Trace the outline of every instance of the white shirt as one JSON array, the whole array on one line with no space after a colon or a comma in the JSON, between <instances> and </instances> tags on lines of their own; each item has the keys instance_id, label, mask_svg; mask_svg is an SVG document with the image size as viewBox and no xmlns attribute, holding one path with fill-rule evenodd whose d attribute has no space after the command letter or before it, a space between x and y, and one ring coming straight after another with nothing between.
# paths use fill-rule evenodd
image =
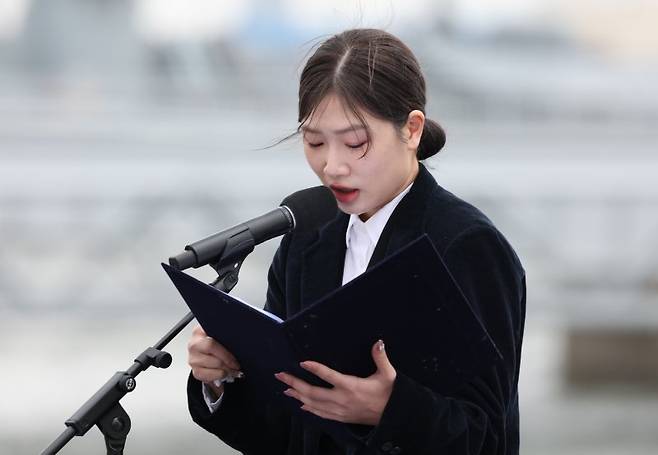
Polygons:
<instances>
[{"instance_id":1,"label":"white shirt","mask_svg":"<svg viewBox=\"0 0 658 455\"><path fill-rule=\"evenodd\" d=\"M342 286L366 271L376 245L391 215L401 200L411 189L412 183L364 222L356 214L351 214L345 234L346 250L342 282ZM215 400L208 387L203 383L202 388L204 400L212 414L219 408L223 397L223 394Z\"/></svg>"},{"instance_id":2,"label":"white shirt","mask_svg":"<svg viewBox=\"0 0 658 455\"><path fill-rule=\"evenodd\" d=\"M394 210L402 199L410 190L413 183L411 184L364 222L357 215L351 214L349 222L346 231L346 250L342 283L343 285L362 274L366 269L385 226Z\"/></svg>"}]
</instances>

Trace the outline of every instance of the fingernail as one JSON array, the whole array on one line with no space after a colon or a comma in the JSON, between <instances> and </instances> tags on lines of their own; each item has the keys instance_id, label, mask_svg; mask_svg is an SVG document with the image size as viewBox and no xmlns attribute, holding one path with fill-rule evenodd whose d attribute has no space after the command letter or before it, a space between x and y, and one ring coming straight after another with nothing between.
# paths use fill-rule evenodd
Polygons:
<instances>
[{"instance_id":1,"label":"fingernail","mask_svg":"<svg viewBox=\"0 0 658 455\"><path fill-rule=\"evenodd\" d=\"M219 379L217 379L213 381L213 385L215 385L217 387L221 387L222 383L223 382Z\"/></svg>"},{"instance_id":2,"label":"fingernail","mask_svg":"<svg viewBox=\"0 0 658 455\"><path fill-rule=\"evenodd\" d=\"M235 377L238 379L241 379L245 377L244 373L241 371L239 371L236 375Z\"/></svg>"},{"instance_id":3,"label":"fingernail","mask_svg":"<svg viewBox=\"0 0 658 455\"><path fill-rule=\"evenodd\" d=\"M379 339L377 343L377 348L380 352L384 351L385 347L383 340Z\"/></svg>"},{"instance_id":4,"label":"fingernail","mask_svg":"<svg viewBox=\"0 0 658 455\"><path fill-rule=\"evenodd\" d=\"M285 389L283 393L288 396L291 396L291 389Z\"/></svg>"}]
</instances>

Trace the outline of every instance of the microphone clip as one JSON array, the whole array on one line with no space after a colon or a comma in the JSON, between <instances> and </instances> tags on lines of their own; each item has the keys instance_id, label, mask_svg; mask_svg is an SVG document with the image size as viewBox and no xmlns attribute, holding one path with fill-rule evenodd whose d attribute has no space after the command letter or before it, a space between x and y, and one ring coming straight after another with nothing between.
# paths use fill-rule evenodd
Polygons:
<instances>
[{"instance_id":1,"label":"microphone clip","mask_svg":"<svg viewBox=\"0 0 658 455\"><path fill-rule=\"evenodd\" d=\"M215 288L227 293L231 291L238 281L238 275L246 255L235 262L230 263L220 267L219 263L209 264L217 272L218 276L211 284Z\"/></svg>"},{"instance_id":2,"label":"microphone clip","mask_svg":"<svg viewBox=\"0 0 658 455\"><path fill-rule=\"evenodd\" d=\"M208 264L217 272L218 276L210 285L224 292L230 292L237 283L239 272L243 263L246 258L255 248L255 241L249 230L245 229L228 238L225 246L221 254Z\"/></svg>"}]
</instances>

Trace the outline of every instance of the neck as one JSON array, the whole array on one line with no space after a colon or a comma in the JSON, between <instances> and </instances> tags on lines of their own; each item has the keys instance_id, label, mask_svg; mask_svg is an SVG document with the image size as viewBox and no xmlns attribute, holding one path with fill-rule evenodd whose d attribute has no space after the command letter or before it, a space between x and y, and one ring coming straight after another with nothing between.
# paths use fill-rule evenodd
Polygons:
<instances>
[{"instance_id":1,"label":"neck","mask_svg":"<svg viewBox=\"0 0 658 455\"><path fill-rule=\"evenodd\" d=\"M416 160L414 160L413 168L409 176L398 189L395 194L385 205L389 203L397 197L407 188L413 183L418 175L419 171L419 162ZM380 207L379 209L371 213L363 213L359 215L359 219L363 222L365 222L369 219L383 207Z\"/></svg>"}]
</instances>

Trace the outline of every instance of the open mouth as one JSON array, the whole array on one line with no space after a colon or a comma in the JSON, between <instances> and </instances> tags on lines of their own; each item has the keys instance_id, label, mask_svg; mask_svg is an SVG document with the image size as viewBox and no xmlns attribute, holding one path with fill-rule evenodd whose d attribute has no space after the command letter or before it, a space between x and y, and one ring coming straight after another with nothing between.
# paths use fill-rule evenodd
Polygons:
<instances>
[{"instance_id":1,"label":"open mouth","mask_svg":"<svg viewBox=\"0 0 658 455\"><path fill-rule=\"evenodd\" d=\"M331 185L330 188L338 201L342 203L347 203L352 201L358 196L359 190L351 188L334 185Z\"/></svg>"}]
</instances>

